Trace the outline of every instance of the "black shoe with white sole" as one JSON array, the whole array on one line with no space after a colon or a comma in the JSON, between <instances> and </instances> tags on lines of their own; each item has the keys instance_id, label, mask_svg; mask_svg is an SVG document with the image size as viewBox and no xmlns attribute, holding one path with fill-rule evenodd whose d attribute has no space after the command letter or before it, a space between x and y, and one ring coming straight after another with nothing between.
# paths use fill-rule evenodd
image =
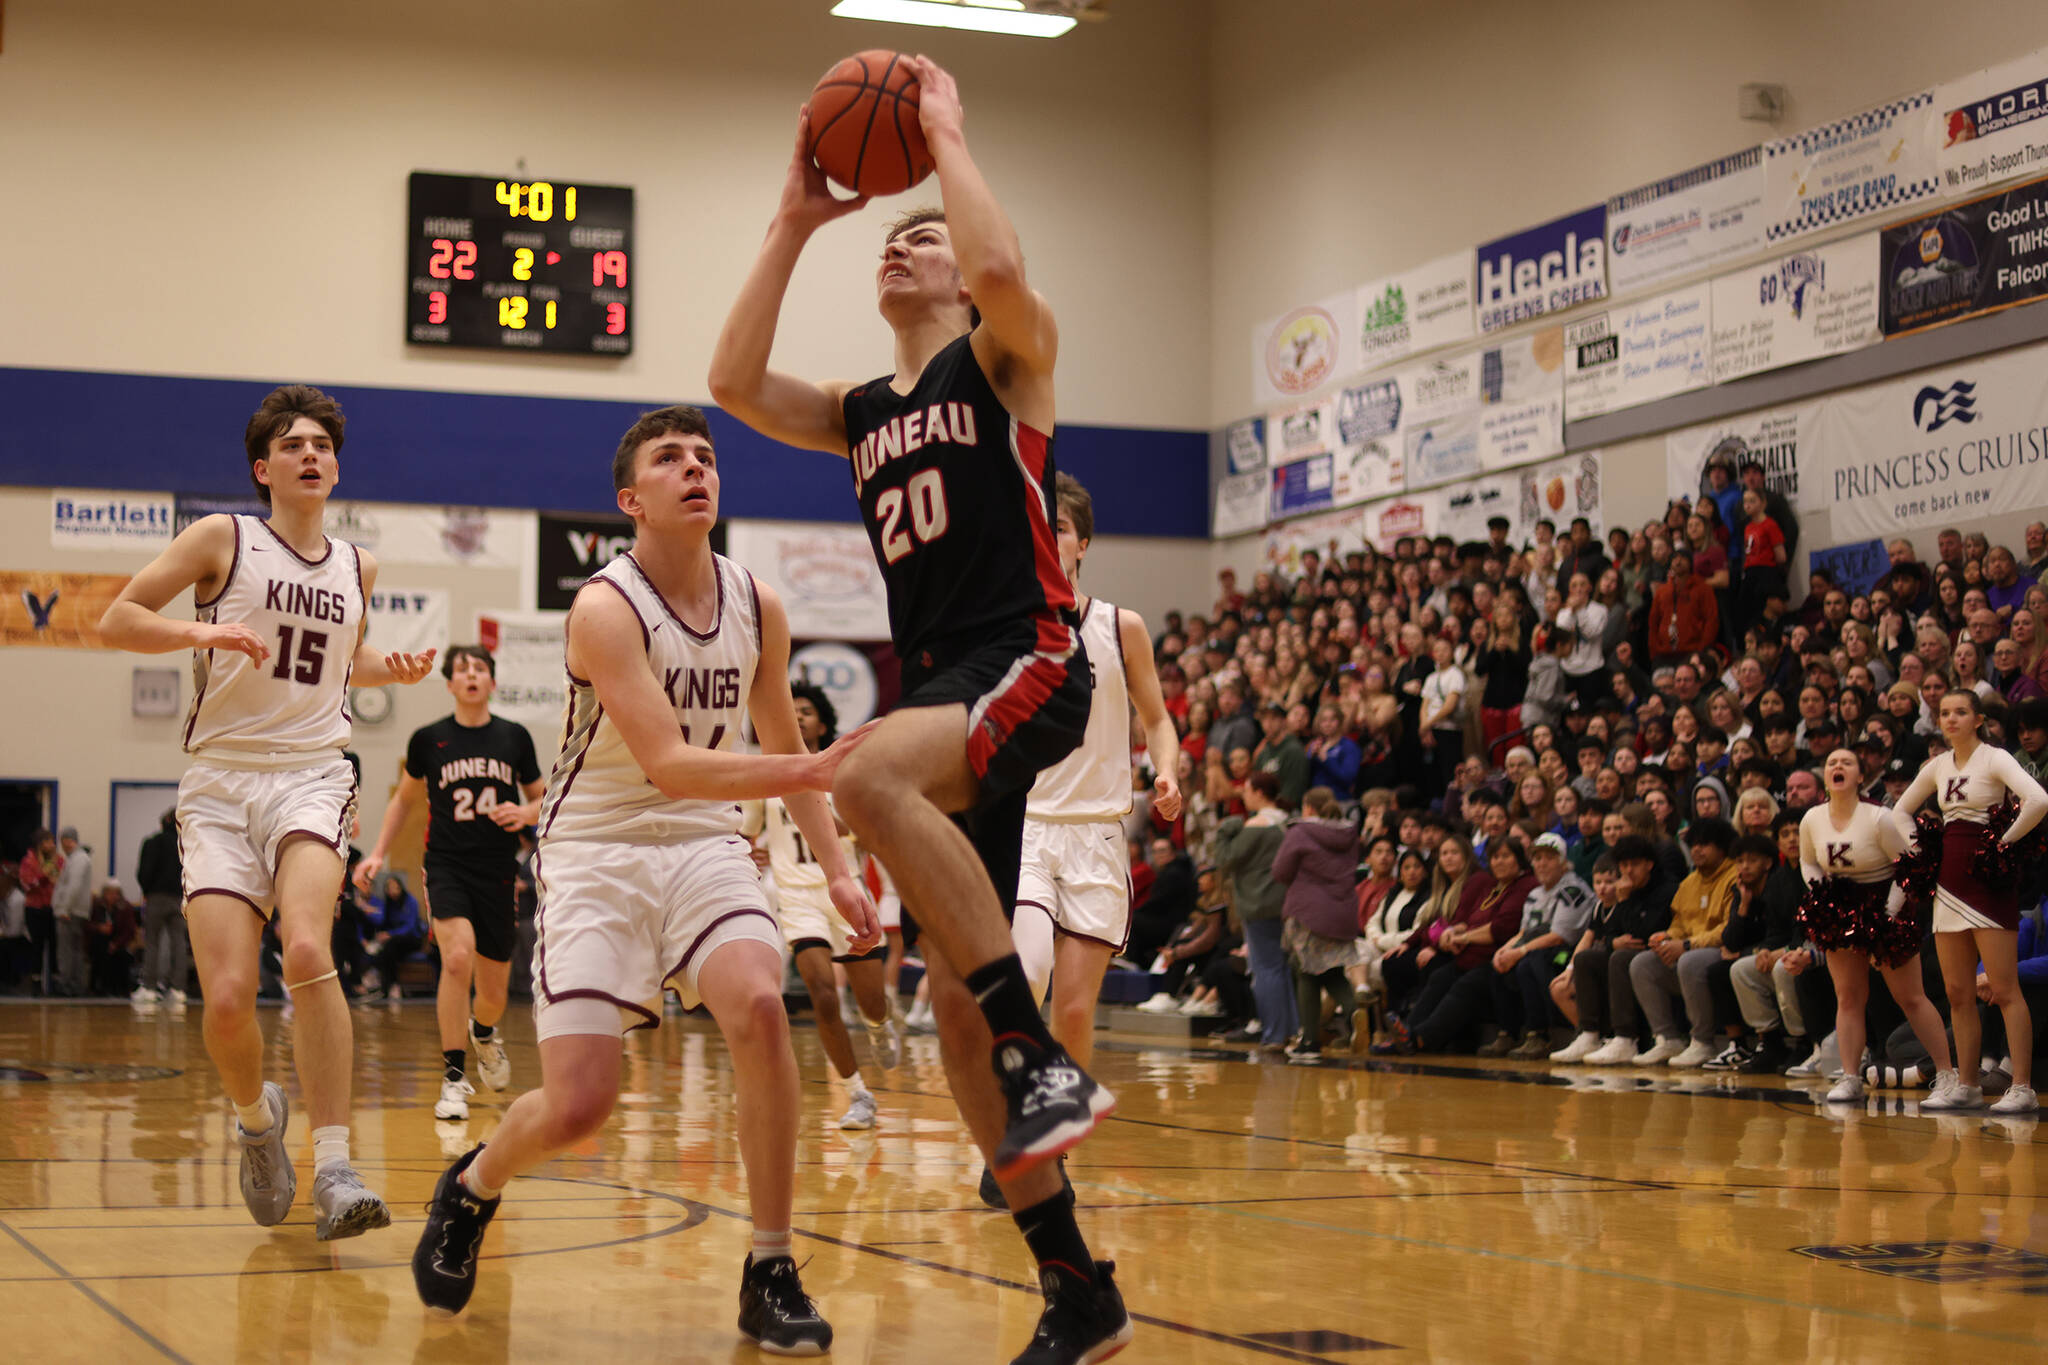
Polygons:
<instances>
[{"instance_id":1,"label":"black shoe with white sole","mask_svg":"<svg viewBox=\"0 0 2048 1365\"><path fill-rule=\"evenodd\" d=\"M744 1263L738 1324L740 1332L768 1354L796 1356L824 1354L831 1347L833 1332L802 1288L797 1266L791 1257L779 1256L757 1263L750 1254Z\"/></svg>"},{"instance_id":2,"label":"black shoe with white sole","mask_svg":"<svg viewBox=\"0 0 2048 1365\"><path fill-rule=\"evenodd\" d=\"M478 1253L483 1234L500 1206L502 1199L480 1200L458 1178L483 1149L481 1143L456 1161L439 1179L427 1209L426 1224L411 1263L417 1292L425 1305L454 1314L464 1309L474 1290Z\"/></svg>"},{"instance_id":3,"label":"black shoe with white sole","mask_svg":"<svg viewBox=\"0 0 2048 1365\"><path fill-rule=\"evenodd\" d=\"M1113 1281L1114 1262L1095 1261L1092 1279L1056 1261L1040 1267L1040 1280L1046 1303L1031 1342L1011 1365L1094 1365L1117 1354L1133 1339L1133 1325Z\"/></svg>"},{"instance_id":4,"label":"black shoe with white sole","mask_svg":"<svg viewBox=\"0 0 2048 1365\"><path fill-rule=\"evenodd\" d=\"M997 1176L1008 1179L1067 1152L1086 1139L1115 1106L1114 1096L1091 1079L1060 1045L1045 1048L1019 1034L1005 1034L997 1040L991 1060L1006 1097L1009 1122L990 1162Z\"/></svg>"}]
</instances>

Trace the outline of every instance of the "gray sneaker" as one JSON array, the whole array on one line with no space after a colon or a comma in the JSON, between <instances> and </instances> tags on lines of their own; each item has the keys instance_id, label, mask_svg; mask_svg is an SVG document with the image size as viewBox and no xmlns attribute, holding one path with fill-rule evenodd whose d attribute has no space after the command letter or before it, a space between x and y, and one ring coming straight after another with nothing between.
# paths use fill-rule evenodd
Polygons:
<instances>
[{"instance_id":1,"label":"gray sneaker","mask_svg":"<svg viewBox=\"0 0 2048 1365\"><path fill-rule=\"evenodd\" d=\"M366 1188L352 1167L343 1165L316 1172L313 1195L316 1217L316 1239L326 1241L358 1236L364 1232L389 1226L391 1221L388 1209L381 1198Z\"/></svg>"},{"instance_id":2,"label":"gray sneaker","mask_svg":"<svg viewBox=\"0 0 2048 1365\"><path fill-rule=\"evenodd\" d=\"M841 1130L860 1131L872 1129L876 1124L877 1104L872 1092L855 1097L839 1124Z\"/></svg>"},{"instance_id":3,"label":"gray sneaker","mask_svg":"<svg viewBox=\"0 0 2048 1365\"><path fill-rule=\"evenodd\" d=\"M477 1059L477 1076L491 1091L503 1091L509 1087L511 1079L511 1068L504 1049L502 1032L495 1029L489 1039L481 1039L477 1036L475 1022L471 1020L468 1037Z\"/></svg>"},{"instance_id":4,"label":"gray sneaker","mask_svg":"<svg viewBox=\"0 0 2048 1365\"><path fill-rule=\"evenodd\" d=\"M902 1037L893 1001L885 1018L877 1024L863 1021L879 1067L884 1070L892 1070L900 1064L902 1056Z\"/></svg>"},{"instance_id":5,"label":"gray sneaker","mask_svg":"<svg viewBox=\"0 0 2048 1365\"><path fill-rule=\"evenodd\" d=\"M245 1204L258 1226L277 1226L288 1214L296 1194L296 1174L284 1144L289 1112L287 1096L275 1082L265 1082L262 1093L275 1119L266 1131L253 1137L243 1130L238 1120L235 1125L236 1137L241 1147L240 1186Z\"/></svg>"}]
</instances>

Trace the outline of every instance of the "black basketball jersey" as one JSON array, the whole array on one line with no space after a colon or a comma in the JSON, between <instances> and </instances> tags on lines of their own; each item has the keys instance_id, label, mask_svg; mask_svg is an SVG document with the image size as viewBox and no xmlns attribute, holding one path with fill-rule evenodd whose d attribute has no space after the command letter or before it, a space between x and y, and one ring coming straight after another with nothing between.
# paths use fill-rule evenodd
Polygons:
<instances>
[{"instance_id":1,"label":"black basketball jersey","mask_svg":"<svg viewBox=\"0 0 2048 1365\"><path fill-rule=\"evenodd\" d=\"M495 716L479 728L460 725L452 715L416 731L409 741L405 764L408 773L426 782L429 812L426 846L428 860L482 873L510 875L519 851L518 834L499 826L489 813L500 804L519 804L522 786L538 781L540 773L531 736L523 725Z\"/></svg>"},{"instance_id":2,"label":"black basketball jersey","mask_svg":"<svg viewBox=\"0 0 2048 1365\"><path fill-rule=\"evenodd\" d=\"M1055 469L1052 438L1021 423L1004 408L973 354L970 335L965 334L936 353L909 394L897 394L886 376L849 391L843 405L853 479L867 531L886 582L895 652L907 660L932 645L984 635L996 627L1072 609L1075 597L1060 567L1055 538Z\"/></svg>"}]
</instances>

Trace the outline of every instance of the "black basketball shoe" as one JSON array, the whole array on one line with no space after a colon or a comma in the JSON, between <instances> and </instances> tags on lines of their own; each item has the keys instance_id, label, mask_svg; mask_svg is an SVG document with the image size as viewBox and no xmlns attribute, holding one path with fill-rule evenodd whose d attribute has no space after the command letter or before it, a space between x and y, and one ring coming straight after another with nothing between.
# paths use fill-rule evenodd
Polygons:
<instances>
[{"instance_id":1,"label":"black basketball shoe","mask_svg":"<svg viewBox=\"0 0 2048 1365\"><path fill-rule=\"evenodd\" d=\"M778 1256L757 1264L749 1254L744 1264L738 1324L740 1332L767 1353L779 1355L822 1355L831 1347L833 1330L818 1313L814 1302L803 1292L796 1263L790 1257Z\"/></svg>"},{"instance_id":2,"label":"black basketball shoe","mask_svg":"<svg viewBox=\"0 0 2048 1365\"><path fill-rule=\"evenodd\" d=\"M1092 1365L1118 1354L1132 1339L1135 1330L1113 1281L1114 1262L1096 1260L1092 1280L1056 1261L1039 1268L1046 1304L1030 1344L1011 1365Z\"/></svg>"},{"instance_id":3,"label":"black basketball shoe","mask_svg":"<svg viewBox=\"0 0 2048 1365\"><path fill-rule=\"evenodd\" d=\"M1115 1107L1115 1097L1092 1080L1060 1045L1045 1049L1020 1034L1006 1034L996 1040L991 1060L1008 1102L1008 1125L991 1161L995 1175L1007 1180L1078 1146Z\"/></svg>"},{"instance_id":4,"label":"black basketball shoe","mask_svg":"<svg viewBox=\"0 0 2048 1365\"><path fill-rule=\"evenodd\" d=\"M474 1291L478 1250L485 1231L501 1204L501 1199L482 1200L469 1191L458 1178L483 1149L481 1143L459 1158L439 1179L428 1207L425 1226L411 1262L416 1288L424 1305L453 1313L462 1311Z\"/></svg>"}]
</instances>

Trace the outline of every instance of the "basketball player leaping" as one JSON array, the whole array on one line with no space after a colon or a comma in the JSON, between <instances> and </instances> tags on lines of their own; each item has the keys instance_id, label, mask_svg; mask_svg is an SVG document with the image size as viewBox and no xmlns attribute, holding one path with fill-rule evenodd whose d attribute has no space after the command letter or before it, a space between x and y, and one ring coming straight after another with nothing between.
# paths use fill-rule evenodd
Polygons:
<instances>
[{"instance_id":1,"label":"basketball player leaping","mask_svg":"<svg viewBox=\"0 0 2048 1365\"><path fill-rule=\"evenodd\" d=\"M853 928L856 951L880 943L874 908L846 866L825 796L837 767L865 738L860 731L814 756L800 739L788 681L789 631L780 600L710 548L720 489L708 427L697 408L674 407L647 414L625 434L612 460L618 506L635 521L635 544L578 591L568 622L569 723L543 799L535 874L539 895L534 975L542 1085L513 1102L490 1141L458 1159L438 1181L412 1267L422 1301L451 1312L465 1307L474 1288L479 1245L507 1182L599 1130L618 1096L624 1031L660 1024L664 985L709 1007L729 1046L754 1235L740 1290L740 1331L775 1354L814 1354L830 1346L832 1332L803 1291L791 1252L791 1216L801 1099L782 995L782 941L741 828L741 801L781 796L826 870L832 904ZM739 753L741 727L751 715L764 755Z\"/></svg>"},{"instance_id":2,"label":"basketball player leaping","mask_svg":"<svg viewBox=\"0 0 2048 1365\"><path fill-rule=\"evenodd\" d=\"M270 516L210 515L193 524L124 588L99 625L108 645L141 653L194 652L195 694L183 738L192 763L180 785L177 813L187 921L205 999L204 1040L236 1112L242 1198L258 1224L272 1227L286 1218L298 1187L285 1142L288 1108L284 1090L262 1076L263 1035L254 1015L262 931L273 906L278 920L285 985L295 1009L294 1056L313 1136L315 1230L322 1241L388 1226L389 1212L348 1163L353 1030L329 950L356 797L355 767L343 752L351 737L348 688L419 681L434 655L382 654L365 643L366 601L377 571L371 555L323 534L323 514L338 477L345 422L338 404L314 387L277 388L264 399L244 430L251 475ZM173 621L161 611L186 588L194 589L198 620Z\"/></svg>"},{"instance_id":3,"label":"basketball player leaping","mask_svg":"<svg viewBox=\"0 0 2048 1365\"><path fill-rule=\"evenodd\" d=\"M532 738L524 726L490 713L496 663L481 645L457 645L445 654L441 669L455 703L455 713L415 732L409 741L399 784L388 806L374 847L357 863L355 885L367 894L386 861L391 845L423 797L429 813L423 872L427 902L441 959L436 1013L445 1074L433 1116L446 1121L466 1119L473 1089L466 1077L467 1045L477 1049L477 1075L492 1092L510 1085L510 1066L496 1028L505 1011L515 929L518 832L536 821L542 785Z\"/></svg>"},{"instance_id":4,"label":"basketball player leaping","mask_svg":"<svg viewBox=\"0 0 2048 1365\"><path fill-rule=\"evenodd\" d=\"M1050 985L1053 1033L1083 1067L1091 1061L1095 1008L1110 958L1128 944L1131 922L1131 890L1123 820L1134 804L1129 717L1135 705L1155 773L1153 808L1169 822L1180 814L1179 743L1156 673L1149 630L1140 614L1080 593L1078 577L1094 533L1092 498L1078 481L1063 472L1057 477L1057 540L1063 571L1075 586L1092 677L1092 701L1084 744L1040 775L1029 793L1013 936L1033 989L1042 1000ZM1002 1192L989 1171L984 1170L980 1195L992 1208L1004 1208Z\"/></svg>"},{"instance_id":5,"label":"basketball player leaping","mask_svg":"<svg viewBox=\"0 0 2048 1365\"><path fill-rule=\"evenodd\" d=\"M880 1069L893 1069L901 1059L901 1033L883 980L887 948L881 945L859 954L846 950L847 929L835 911L828 893L830 870L822 851L814 851L794 823L784 802L773 799L749 809L743 832L764 842L778 895L782 932L810 996L820 1042L832 1067L850 1092L850 1105L840 1121L842 1130L866 1130L875 1127L878 1104L861 1074L853 1044L841 1012L833 967L842 964ZM834 707L821 688L807 682L791 684L797 723L805 745L812 753L831 745L837 737Z\"/></svg>"},{"instance_id":6,"label":"basketball player leaping","mask_svg":"<svg viewBox=\"0 0 2048 1365\"><path fill-rule=\"evenodd\" d=\"M903 663L904 702L840 770L833 797L860 844L886 864L923 931L944 1060L955 1098L1038 1263L1047 1305L1023 1362L1103 1360L1130 1339L1131 1325L1106 1263L1092 1260L1052 1159L1081 1142L1114 1104L1048 1032L1004 920L1015 904L1026 795L1036 775L1075 749L1088 722L1088 672L1053 534L1056 325L1049 304L1028 285L1015 231L968 154L952 77L918 57L922 126L936 165L945 210L910 214L889 229L877 278L878 307L895 334L895 373L862 385L808 383L768 369L781 299L809 235L865 202L836 200L806 150L809 114L804 110L781 203L716 348L709 387L726 410L784 443L850 457L855 492L887 585L894 645Z\"/></svg>"}]
</instances>

